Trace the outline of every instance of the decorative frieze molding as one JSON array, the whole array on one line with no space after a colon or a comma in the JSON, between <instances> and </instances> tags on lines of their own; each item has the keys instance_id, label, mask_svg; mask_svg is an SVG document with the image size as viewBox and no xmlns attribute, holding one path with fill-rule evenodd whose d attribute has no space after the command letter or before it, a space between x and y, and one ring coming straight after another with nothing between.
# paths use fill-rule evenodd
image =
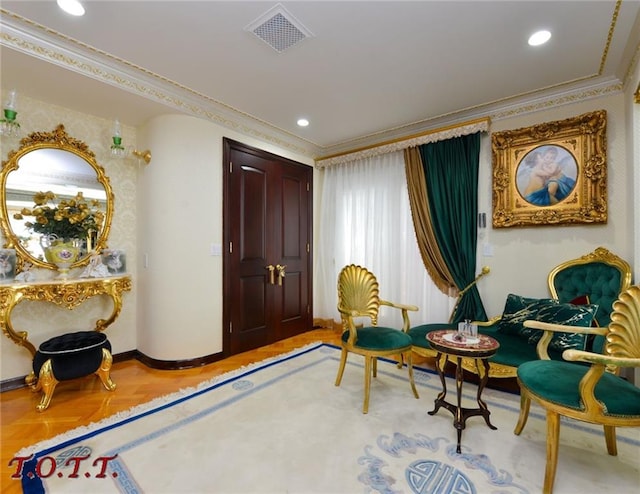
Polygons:
<instances>
[{"instance_id":1,"label":"decorative frieze molding","mask_svg":"<svg viewBox=\"0 0 640 494\"><path fill-rule=\"evenodd\" d=\"M317 146L236 109L147 70L63 35L5 10L0 8L0 45L7 47L113 86L164 105L168 108L205 119L227 128L308 157L318 156Z\"/></svg>"},{"instance_id":2,"label":"decorative frieze molding","mask_svg":"<svg viewBox=\"0 0 640 494\"><path fill-rule=\"evenodd\" d=\"M415 145L474 132L474 126L467 132L467 123L478 120L496 121L617 93L624 91L624 83L614 78L606 79L595 73L592 77L529 94L521 95L435 117L328 147L322 147L296 136L223 103L131 63L99 50L0 8L0 45L5 46L161 104L170 109L202 118L239 133L303 156L316 159L320 167L365 157L378 155ZM640 55L640 45L631 64L635 66ZM640 98L640 88L635 93L636 103Z\"/></svg>"}]
</instances>

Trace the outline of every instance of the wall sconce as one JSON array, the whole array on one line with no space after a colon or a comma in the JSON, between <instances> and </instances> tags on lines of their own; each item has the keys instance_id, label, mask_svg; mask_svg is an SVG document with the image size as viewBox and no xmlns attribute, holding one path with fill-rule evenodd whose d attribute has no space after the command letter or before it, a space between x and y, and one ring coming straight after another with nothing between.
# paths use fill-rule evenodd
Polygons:
<instances>
[{"instance_id":1,"label":"wall sconce","mask_svg":"<svg viewBox=\"0 0 640 494\"><path fill-rule=\"evenodd\" d=\"M141 159L147 164L149 164L151 160L152 156L150 150L140 151L134 149L131 153L136 157L136 158Z\"/></svg>"},{"instance_id":2,"label":"wall sconce","mask_svg":"<svg viewBox=\"0 0 640 494\"><path fill-rule=\"evenodd\" d=\"M17 98L17 93L15 90L11 90L8 95L8 97L3 108L3 117L0 121L0 135L4 136L13 137L18 135L20 130L20 124L16 121L17 113L17 106L16 102Z\"/></svg>"},{"instance_id":3,"label":"wall sconce","mask_svg":"<svg viewBox=\"0 0 640 494\"><path fill-rule=\"evenodd\" d=\"M111 155L116 158L123 158L125 155L125 149L122 145L121 128L119 120L116 119L114 123L112 139L111 151Z\"/></svg>"},{"instance_id":4,"label":"wall sconce","mask_svg":"<svg viewBox=\"0 0 640 494\"><path fill-rule=\"evenodd\" d=\"M121 159L126 157L127 152L122 144L121 129L120 122L116 119L114 123L111 148L111 155L115 158ZM143 160L146 164L150 163L152 156L150 150L140 151L130 148L130 154L137 158L139 160Z\"/></svg>"}]
</instances>

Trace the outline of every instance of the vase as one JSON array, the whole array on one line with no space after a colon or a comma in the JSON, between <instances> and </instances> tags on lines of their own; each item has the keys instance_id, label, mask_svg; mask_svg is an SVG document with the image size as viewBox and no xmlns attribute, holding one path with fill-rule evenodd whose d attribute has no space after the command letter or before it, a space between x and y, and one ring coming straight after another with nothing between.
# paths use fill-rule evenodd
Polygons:
<instances>
[{"instance_id":1,"label":"vase","mask_svg":"<svg viewBox=\"0 0 640 494\"><path fill-rule=\"evenodd\" d=\"M71 266L78 258L81 247L81 240L74 238L60 238L54 234L41 236L40 243L44 252L45 258L48 262L56 265L60 274L59 278L67 278Z\"/></svg>"}]
</instances>

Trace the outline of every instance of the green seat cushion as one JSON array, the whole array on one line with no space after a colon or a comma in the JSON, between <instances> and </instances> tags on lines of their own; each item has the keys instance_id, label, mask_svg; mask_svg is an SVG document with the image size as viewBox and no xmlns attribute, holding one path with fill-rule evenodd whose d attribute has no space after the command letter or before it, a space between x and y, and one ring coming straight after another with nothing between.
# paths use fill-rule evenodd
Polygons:
<instances>
[{"instance_id":1,"label":"green seat cushion","mask_svg":"<svg viewBox=\"0 0 640 494\"><path fill-rule=\"evenodd\" d=\"M427 333L437 330L450 330L457 329L457 324L441 323L434 323L432 324L427 324L421 325L411 328L408 332L412 340L412 345L415 346L427 349L432 349L426 337Z\"/></svg>"},{"instance_id":2,"label":"green seat cushion","mask_svg":"<svg viewBox=\"0 0 640 494\"><path fill-rule=\"evenodd\" d=\"M489 326L478 326L479 333L488 335L496 339L500 344L498 351L488 361L508 366L517 367L523 363L532 360L538 360L538 358L535 346L527 344L527 340L520 335L500 333L498 329L499 322ZM432 349L426 337L429 332L437 330L456 330L458 325L446 323L423 324L410 329L408 332L412 339L412 345L428 349ZM548 354L553 359L562 360L561 352L550 348Z\"/></svg>"},{"instance_id":3,"label":"green seat cushion","mask_svg":"<svg viewBox=\"0 0 640 494\"><path fill-rule=\"evenodd\" d=\"M579 391L579 383L590 367L569 362L559 361L538 360L524 363L518 367L517 374L520 383L534 394L549 402L578 410L582 409ZM597 384L595 390L595 398L606 405L606 415L617 416L640 417L640 388L615 375L605 372Z\"/></svg>"},{"instance_id":4,"label":"green seat cushion","mask_svg":"<svg viewBox=\"0 0 640 494\"><path fill-rule=\"evenodd\" d=\"M489 359L489 362L515 367L517 367L526 362L533 360L538 360L538 357L535 346L530 345L519 335L500 333L498 329L499 322L490 326L478 328L479 333L485 334L494 338L499 342L500 346L496 354ZM549 348L549 356L553 359L562 360L561 352Z\"/></svg>"},{"instance_id":5,"label":"green seat cushion","mask_svg":"<svg viewBox=\"0 0 640 494\"><path fill-rule=\"evenodd\" d=\"M413 343L411 338L408 334L397 329L378 326L370 327L357 328L357 340L355 346L361 348L369 350L389 350L409 347ZM347 343L349 335L349 330L342 333L342 341Z\"/></svg>"}]
</instances>

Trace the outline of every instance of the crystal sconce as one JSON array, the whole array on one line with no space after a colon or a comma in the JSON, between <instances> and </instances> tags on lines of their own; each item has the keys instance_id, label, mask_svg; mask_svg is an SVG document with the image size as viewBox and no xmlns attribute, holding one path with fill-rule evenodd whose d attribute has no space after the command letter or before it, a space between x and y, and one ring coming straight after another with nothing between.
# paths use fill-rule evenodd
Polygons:
<instances>
[{"instance_id":1,"label":"crystal sconce","mask_svg":"<svg viewBox=\"0 0 640 494\"><path fill-rule=\"evenodd\" d=\"M114 123L112 142L110 149L112 157L117 158L125 158L127 153L122 143L121 128L120 122L116 119ZM129 152L139 160L143 160L147 164L149 164L151 160L151 150L139 151L134 149Z\"/></svg>"},{"instance_id":2,"label":"crystal sconce","mask_svg":"<svg viewBox=\"0 0 640 494\"><path fill-rule=\"evenodd\" d=\"M17 113L17 107L16 103L17 97L17 93L15 90L11 90L8 95L8 97L3 108L3 117L0 121L0 136L14 137L19 135L20 129L20 124L16 121Z\"/></svg>"},{"instance_id":3,"label":"crystal sconce","mask_svg":"<svg viewBox=\"0 0 640 494\"><path fill-rule=\"evenodd\" d=\"M112 138L111 155L116 158L123 158L125 155L125 149L122 145L121 128L119 120L115 119Z\"/></svg>"}]
</instances>

